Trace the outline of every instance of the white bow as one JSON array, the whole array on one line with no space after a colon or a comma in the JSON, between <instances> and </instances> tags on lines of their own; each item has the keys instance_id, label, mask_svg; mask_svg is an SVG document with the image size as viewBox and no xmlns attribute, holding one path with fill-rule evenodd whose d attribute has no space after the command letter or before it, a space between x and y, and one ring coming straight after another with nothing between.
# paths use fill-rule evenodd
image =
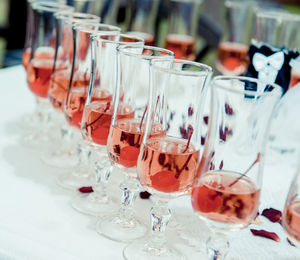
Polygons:
<instances>
[{"instance_id":1,"label":"white bow","mask_svg":"<svg viewBox=\"0 0 300 260\"><path fill-rule=\"evenodd\" d=\"M258 73L258 79L262 80L263 82L270 83L274 83L276 80L278 72L282 67L284 63L284 53L282 52L278 52L267 57L264 55L260 53L256 53L253 57L253 65L255 69ZM258 83L258 91L264 91L265 85L264 83Z\"/></svg>"},{"instance_id":2,"label":"white bow","mask_svg":"<svg viewBox=\"0 0 300 260\"><path fill-rule=\"evenodd\" d=\"M266 66L270 66L273 67L274 70L278 71L282 68L284 61L284 53L282 52L277 52L272 55L268 56L266 56L260 53L255 53L255 55L253 57L253 65L256 71L259 72L265 69Z\"/></svg>"}]
</instances>

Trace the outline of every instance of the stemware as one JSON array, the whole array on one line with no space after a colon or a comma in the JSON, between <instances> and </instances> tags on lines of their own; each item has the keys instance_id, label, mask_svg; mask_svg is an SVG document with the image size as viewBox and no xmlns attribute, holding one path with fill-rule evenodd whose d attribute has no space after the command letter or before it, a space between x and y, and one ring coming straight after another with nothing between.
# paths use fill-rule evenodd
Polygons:
<instances>
[{"instance_id":1,"label":"stemware","mask_svg":"<svg viewBox=\"0 0 300 260\"><path fill-rule=\"evenodd\" d=\"M72 11L72 7L67 6L60 3L50 2L33 2L32 5L33 14L32 21L29 23L33 26L28 33L32 36L29 36L30 46L24 54L23 59L24 65L26 66L27 80L29 88L36 98L37 104L37 112L39 115L39 123L31 133L23 137L22 142L29 147L39 147L48 141L47 134L49 118L49 107L47 98L47 94L49 86L50 76L51 76L54 63L56 34L55 19L55 13L61 10L67 10Z\"/></svg>"},{"instance_id":2,"label":"stemware","mask_svg":"<svg viewBox=\"0 0 300 260\"><path fill-rule=\"evenodd\" d=\"M125 248L123 254L125 259L184 259L184 256L172 246L168 244L165 235L165 230L171 216L171 212L168 208L168 201L173 198L190 193L193 181L196 175L200 150L201 129L202 121L200 118L203 108L203 101L206 95L209 83L212 73L212 68L206 65L189 61L174 59L172 66L166 67L163 61L156 60L153 62L152 79L150 89L150 100L148 104L148 112L145 124L145 129L137 164L138 177L140 182L144 189L151 193L153 198L156 202L151 211L151 219L152 225L150 235L138 241L136 240ZM161 126L165 134L160 137L152 137L151 133L153 128L158 124Z\"/></svg>"},{"instance_id":3,"label":"stemware","mask_svg":"<svg viewBox=\"0 0 300 260\"><path fill-rule=\"evenodd\" d=\"M256 29L253 36L249 53L250 64L246 75L252 77L280 85L283 89L285 94L289 87L291 78L292 66L295 65L296 71L298 63L293 63L293 59L297 58L300 54L295 50L299 50L300 34L299 35L300 27L300 16L286 12L285 10L259 10L256 14Z\"/></svg>"},{"instance_id":4,"label":"stemware","mask_svg":"<svg viewBox=\"0 0 300 260\"><path fill-rule=\"evenodd\" d=\"M85 102L87 100L91 76L92 71L91 64L94 62L92 58L92 52L93 48L90 44L90 36L94 33L106 33L113 37L113 36L117 37L120 32L120 28L104 24L75 24L73 29L74 33L73 34L74 46L76 55L73 56L73 65L72 65L70 82L65 100L64 111L65 117L70 126L79 134L84 111ZM77 163L73 169L60 176L57 180L60 185L66 188L74 189L83 186L91 186L94 182L93 174L90 171L91 166L89 161L91 154L91 149L85 140L80 137L77 146L77 151L78 159ZM98 101L110 99L110 93L105 91L94 91L93 101L99 100Z\"/></svg>"},{"instance_id":5,"label":"stemware","mask_svg":"<svg viewBox=\"0 0 300 260\"><path fill-rule=\"evenodd\" d=\"M232 0L226 0L225 3L226 15L226 19L223 37L218 47L217 56L216 67L218 71L224 75L242 75L246 70L248 66L249 62L248 55L248 51L250 43L251 33L251 27L254 22L254 12L253 5L250 1Z\"/></svg>"},{"instance_id":6,"label":"stemware","mask_svg":"<svg viewBox=\"0 0 300 260\"><path fill-rule=\"evenodd\" d=\"M74 7L74 11L76 12L85 13L96 14L95 11L96 4L96 0L66 0L67 4Z\"/></svg>"},{"instance_id":7,"label":"stemware","mask_svg":"<svg viewBox=\"0 0 300 260\"><path fill-rule=\"evenodd\" d=\"M170 67L175 53L168 50L150 46L138 47L126 46L120 49L120 85L116 92L113 117L107 142L107 150L109 158L113 164L124 172L125 176L125 180L121 182L120 187L122 191L121 207L118 213L99 220L97 227L97 231L110 239L124 242L128 242L144 235L146 229L135 217L135 213L133 209L135 199L139 190L139 184L137 180L136 166L144 131L145 125L144 121L147 115L148 107L149 93L150 69L154 60L158 59L164 62L165 67ZM158 123L151 129L151 136L156 137L163 136L164 132L161 125ZM131 117L120 117L120 110L128 109L132 112Z\"/></svg>"},{"instance_id":8,"label":"stemware","mask_svg":"<svg viewBox=\"0 0 300 260\"><path fill-rule=\"evenodd\" d=\"M54 109L52 115L55 120L52 122L55 129L60 128L60 130L55 137L57 145L50 149L41 156L42 161L49 165L59 167L71 167L76 165L78 159L75 155L76 151L76 143L75 138L76 134L76 130L72 129L66 122L63 111L64 111L64 105L69 88L71 74L73 63L73 35L72 26L76 23L86 24L89 23L97 23L100 21L100 17L91 14L63 11L56 14L57 37L54 67L50 80L48 92L48 96L50 103ZM82 71L81 76L77 75L77 79L72 82L71 88L88 86L89 82L89 76L86 72L86 76L84 79ZM83 39L80 47L82 52L87 51L88 44L84 45L89 42ZM80 57L74 58L76 60L80 60Z\"/></svg>"},{"instance_id":9,"label":"stemware","mask_svg":"<svg viewBox=\"0 0 300 260\"><path fill-rule=\"evenodd\" d=\"M225 259L230 244L226 239L226 233L244 228L255 218L258 209L264 161L264 152L268 131L273 110L282 93L282 89L278 85L265 83L253 78L228 76L218 76L213 79L211 86L211 102L209 126L207 138L197 173L197 177L194 182L191 196L193 208L197 216L201 219L215 232L215 236L209 238L207 242L207 249L210 259Z\"/></svg>"},{"instance_id":10,"label":"stemware","mask_svg":"<svg viewBox=\"0 0 300 260\"><path fill-rule=\"evenodd\" d=\"M138 36L144 39L146 45L154 46L155 42L155 24L157 17L159 2L158 0L133 0L131 6L131 13L132 13L127 34L133 34Z\"/></svg>"},{"instance_id":11,"label":"stemware","mask_svg":"<svg viewBox=\"0 0 300 260\"><path fill-rule=\"evenodd\" d=\"M289 239L292 243L298 247L300 247L300 224L299 226L300 220L300 196L299 198L300 192L300 169L298 168L290 187L288 195L285 203L284 208L282 219L282 224L287 234Z\"/></svg>"},{"instance_id":12,"label":"stemware","mask_svg":"<svg viewBox=\"0 0 300 260\"><path fill-rule=\"evenodd\" d=\"M117 100L116 94L117 88L117 81L119 70L119 56L118 51L121 46L136 46L140 48L145 44L142 38L131 36L124 34L99 33L91 35L92 51L92 71L89 90L83 113L81 125L81 131L84 139L88 144L92 151L92 158L91 163L94 167L95 182L93 185L94 192L86 196L78 196L72 200L72 206L80 212L92 215L100 215L104 213L108 213L116 210L116 203L113 203L106 190L107 183L112 170L112 167L107 155L106 148L107 140L113 114L115 101ZM129 107L125 107L118 113L118 117L123 118L133 117L133 113ZM105 98L99 99L99 94Z\"/></svg>"},{"instance_id":13,"label":"stemware","mask_svg":"<svg viewBox=\"0 0 300 260\"><path fill-rule=\"evenodd\" d=\"M201 1L182 0L170 0L170 11L169 20L168 33L165 39L165 48L169 49L175 53L175 58L180 59L195 60L196 42L196 36L198 13Z\"/></svg>"}]
</instances>

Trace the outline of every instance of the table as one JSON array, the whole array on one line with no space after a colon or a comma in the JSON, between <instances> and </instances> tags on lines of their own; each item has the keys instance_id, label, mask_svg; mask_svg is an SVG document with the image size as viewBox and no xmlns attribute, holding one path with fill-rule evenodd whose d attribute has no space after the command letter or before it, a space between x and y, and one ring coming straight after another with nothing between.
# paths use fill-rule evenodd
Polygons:
<instances>
[{"instance_id":1,"label":"table","mask_svg":"<svg viewBox=\"0 0 300 260\"><path fill-rule=\"evenodd\" d=\"M0 260L7 260L42 260L46 259L67 260L122 259L122 250L125 244L110 241L98 235L94 228L97 218L81 214L72 209L70 205L70 199L77 193L62 189L56 184L55 179L63 171L44 165L39 158L39 151L33 151L20 145L20 136L25 132L19 123L23 115L33 112L34 104L34 99L26 85L24 69L20 66L0 70L0 86L1 90L0 113L1 117L0 134ZM300 250L289 245L282 227L277 223L272 223L261 215L260 219L263 223L258 226L253 225L240 232L230 234L231 249L227 260L271 260L275 259L290 260L300 259ZM203 244L209 233L207 229L192 213L189 197L182 197L172 202L171 207L174 211L175 221L169 225L168 236L171 242L186 254L188 259L206 259L203 252ZM282 210L289 186L295 171L295 156L280 155L271 151L267 155L260 209L271 207ZM249 230L250 227L272 231L277 233L281 239L280 243L260 237L254 237ZM136 207L140 208L138 217L150 225L148 213L151 206L151 201L138 199ZM189 243L195 247L187 246L186 239L182 239L184 235L183 229L188 230ZM114 173L112 185L118 182L121 178L119 173ZM116 199L120 196L114 192ZM175 230L176 222L178 231Z\"/></svg>"}]
</instances>

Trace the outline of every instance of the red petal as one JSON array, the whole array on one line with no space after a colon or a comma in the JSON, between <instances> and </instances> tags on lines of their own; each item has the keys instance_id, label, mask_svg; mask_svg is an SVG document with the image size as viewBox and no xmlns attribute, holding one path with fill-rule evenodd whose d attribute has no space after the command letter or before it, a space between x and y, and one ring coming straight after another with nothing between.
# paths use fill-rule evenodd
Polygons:
<instances>
[{"instance_id":1,"label":"red petal","mask_svg":"<svg viewBox=\"0 0 300 260\"><path fill-rule=\"evenodd\" d=\"M89 193L93 192L93 190L92 186L85 186L87 187L82 187L78 189L79 192L84 193Z\"/></svg>"},{"instance_id":2,"label":"red petal","mask_svg":"<svg viewBox=\"0 0 300 260\"><path fill-rule=\"evenodd\" d=\"M281 219L282 215L281 211L271 208L267 209L264 209L262 213L262 215L269 219L270 221L274 223L277 222L281 224Z\"/></svg>"},{"instance_id":3,"label":"red petal","mask_svg":"<svg viewBox=\"0 0 300 260\"><path fill-rule=\"evenodd\" d=\"M275 240L273 241L279 242L280 240L280 239L276 233L267 231L266 230L262 230L250 229L250 231L251 231L253 235L258 236L264 237L270 239Z\"/></svg>"},{"instance_id":4,"label":"red petal","mask_svg":"<svg viewBox=\"0 0 300 260\"><path fill-rule=\"evenodd\" d=\"M139 195L141 199L148 199L151 195L152 194L146 191L143 191L142 193L141 191Z\"/></svg>"}]
</instances>

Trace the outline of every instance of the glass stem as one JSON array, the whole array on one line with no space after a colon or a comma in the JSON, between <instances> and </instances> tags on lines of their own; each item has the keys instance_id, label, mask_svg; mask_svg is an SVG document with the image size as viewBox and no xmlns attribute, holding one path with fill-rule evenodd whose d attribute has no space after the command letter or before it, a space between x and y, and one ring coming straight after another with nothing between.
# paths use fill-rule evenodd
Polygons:
<instances>
[{"instance_id":1,"label":"glass stem","mask_svg":"<svg viewBox=\"0 0 300 260\"><path fill-rule=\"evenodd\" d=\"M215 233L214 236L209 238L206 243L207 249L207 253L209 257L209 260L224 260L229 250L229 243L225 234L223 233Z\"/></svg>"},{"instance_id":2,"label":"glass stem","mask_svg":"<svg viewBox=\"0 0 300 260\"><path fill-rule=\"evenodd\" d=\"M86 177L90 175L89 166L91 154L91 150L90 148L83 139L78 143L77 148L78 163L76 167L76 171L73 172L73 174L79 176Z\"/></svg>"},{"instance_id":3,"label":"glass stem","mask_svg":"<svg viewBox=\"0 0 300 260\"><path fill-rule=\"evenodd\" d=\"M152 224L150 238L147 245L148 249L149 250L156 255L160 255L162 251L164 251L167 241L165 231L168 224L171 216L171 212L168 207L168 203L166 202L162 202L158 201L151 209L150 213L151 215L151 222Z\"/></svg>"},{"instance_id":4,"label":"glass stem","mask_svg":"<svg viewBox=\"0 0 300 260\"><path fill-rule=\"evenodd\" d=\"M134 227L136 222L134 216L134 211L133 206L140 188L136 178L131 178L127 177L120 185L120 189L122 190L121 207L119 211L120 220L122 221L122 225L125 227Z\"/></svg>"},{"instance_id":5,"label":"glass stem","mask_svg":"<svg viewBox=\"0 0 300 260\"><path fill-rule=\"evenodd\" d=\"M46 101L42 100L44 99L36 98L36 112L38 116L39 122L42 124L46 125L50 120L51 115L50 112L49 105ZM43 128L42 126L41 128Z\"/></svg>"},{"instance_id":6,"label":"glass stem","mask_svg":"<svg viewBox=\"0 0 300 260\"><path fill-rule=\"evenodd\" d=\"M93 188L94 192L90 194L92 199L103 202L104 203L108 201L107 188L107 184L113 168L112 164L110 162L107 157L104 157L100 155L97 157L101 159L95 160L94 167L96 182L97 183L93 185ZM97 153L96 150L94 153L98 154Z\"/></svg>"}]
</instances>

